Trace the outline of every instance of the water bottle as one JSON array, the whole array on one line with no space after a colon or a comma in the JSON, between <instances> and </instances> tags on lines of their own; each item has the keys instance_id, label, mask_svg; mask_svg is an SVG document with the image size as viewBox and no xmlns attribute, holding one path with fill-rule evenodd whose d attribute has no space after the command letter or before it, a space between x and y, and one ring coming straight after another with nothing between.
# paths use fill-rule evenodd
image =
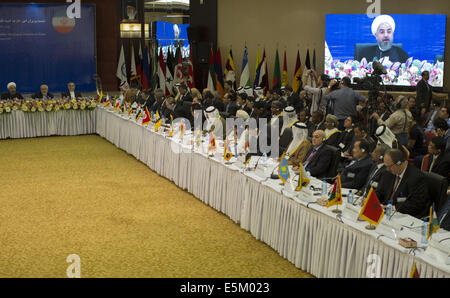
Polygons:
<instances>
[{"instance_id":1,"label":"water bottle","mask_svg":"<svg viewBox=\"0 0 450 298\"><path fill-rule=\"evenodd\" d=\"M263 157L263 167L266 168L267 168L267 158L268 160L266 152L264 150Z\"/></svg>"},{"instance_id":2,"label":"water bottle","mask_svg":"<svg viewBox=\"0 0 450 298\"><path fill-rule=\"evenodd\" d=\"M327 197L327 183L325 177L322 182L322 191L321 196L323 197Z\"/></svg>"},{"instance_id":3,"label":"water bottle","mask_svg":"<svg viewBox=\"0 0 450 298\"><path fill-rule=\"evenodd\" d=\"M348 196L347 197L347 201L349 204L353 204L354 200L354 196L352 192L352 190L349 190Z\"/></svg>"},{"instance_id":4,"label":"water bottle","mask_svg":"<svg viewBox=\"0 0 450 298\"><path fill-rule=\"evenodd\" d=\"M390 220L390 217L392 213L392 202L393 201L389 200L385 210L385 213L389 220Z\"/></svg>"},{"instance_id":5,"label":"water bottle","mask_svg":"<svg viewBox=\"0 0 450 298\"><path fill-rule=\"evenodd\" d=\"M310 171L306 171L307 178L311 181L311 176Z\"/></svg>"},{"instance_id":6,"label":"water bottle","mask_svg":"<svg viewBox=\"0 0 450 298\"><path fill-rule=\"evenodd\" d=\"M422 232L421 234L422 238L421 240L422 244L426 244L428 243L426 239L427 238L428 222L426 219L423 223L422 228Z\"/></svg>"}]
</instances>

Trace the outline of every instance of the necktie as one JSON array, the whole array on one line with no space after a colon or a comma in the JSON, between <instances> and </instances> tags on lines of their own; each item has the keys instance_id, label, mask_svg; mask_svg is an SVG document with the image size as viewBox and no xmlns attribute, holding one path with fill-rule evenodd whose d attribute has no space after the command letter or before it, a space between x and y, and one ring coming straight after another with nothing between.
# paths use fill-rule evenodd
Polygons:
<instances>
[{"instance_id":1,"label":"necktie","mask_svg":"<svg viewBox=\"0 0 450 298\"><path fill-rule=\"evenodd\" d=\"M394 185L393 191L389 200L389 201L393 202L393 199L396 192L398 188L400 180L400 176L396 175L396 179Z\"/></svg>"},{"instance_id":2,"label":"necktie","mask_svg":"<svg viewBox=\"0 0 450 298\"><path fill-rule=\"evenodd\" d=\"M433 159L431 164L429 168L429 171L427 172L432 172L433 167L437 158L437 157L433 155L432 158Z\"/></svg>"},{"instance_id":3,"label":"necktie","mask_svg":"<svg viewBox=\"0 0 450 298\"><path fill-rule=\"evenodd\" d=\"M305 166L304 164L305 168L309 163L310 161L317 151L316 147L315 149L314 147L311 153L305 162Z\"/></svg>"}]
</instances>

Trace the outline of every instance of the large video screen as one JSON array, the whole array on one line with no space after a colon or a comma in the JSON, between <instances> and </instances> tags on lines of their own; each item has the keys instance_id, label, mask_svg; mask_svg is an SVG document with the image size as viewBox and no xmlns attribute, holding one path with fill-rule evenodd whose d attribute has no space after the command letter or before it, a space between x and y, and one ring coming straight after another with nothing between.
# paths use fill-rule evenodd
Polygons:
<instances>
[{"instance_id":1,"label":"large video screen","mask_svg":"<svg viewBox=\"0 0 450 298\"><path fill-rule=\"evenodd\" d=\"M421 73L428 70L430 74L429 84L436 87L443 87L444 75L444 62L446 23L446 15L382 15L371 18L366 15L330 14L326 16L325 67L325 73L334 78L342 78L346 76L352 78L363 78L371 74L373 61L378 60L387 69L387 75L383 76L384 84L399 86L416 86L421 79Z\"/></svg>"},{"instance_id":2,"label":"large video screen","mask_svg":"<svg viewBox=\"0 0 450 298\"><path fill-rule=\"evenodd\" d=\"M156 21L156 37L160 46L162 47L164 56L166 59L169 46L173 54L175 52L177 47L181 46L182 57L184 58L189 57L190 52L190 48L188 40L187 28L189 27L189 24L175 24L168 22L160 21Z\"/></svg>"}]
</instances>

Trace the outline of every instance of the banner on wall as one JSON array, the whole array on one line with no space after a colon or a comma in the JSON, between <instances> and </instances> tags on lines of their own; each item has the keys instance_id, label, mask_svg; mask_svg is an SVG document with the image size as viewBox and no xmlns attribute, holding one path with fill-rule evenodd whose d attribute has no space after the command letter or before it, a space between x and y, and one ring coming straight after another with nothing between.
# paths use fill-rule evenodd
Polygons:
<instances>
[{"instance_id":1,"label":"banner on wall","mask_svg":"<svg viewBox=\"0 0 450 298\"><path fill-rule=\"evenodd\" d=\"M0 92L7 91L6 85L12 81L16 83L18 92L25 93L38 92L41 84L47 84L51 93L67 91L67 82L75 82L77 91L86 92L95 90L95 82L93 76L96 72L95 41L95 10L94 5L86 4L81 5L81 18L71 19L67 17L67 4L4 4L0 3L0 62L1 68L0 77Z\"/></svg>"}]
</instances>

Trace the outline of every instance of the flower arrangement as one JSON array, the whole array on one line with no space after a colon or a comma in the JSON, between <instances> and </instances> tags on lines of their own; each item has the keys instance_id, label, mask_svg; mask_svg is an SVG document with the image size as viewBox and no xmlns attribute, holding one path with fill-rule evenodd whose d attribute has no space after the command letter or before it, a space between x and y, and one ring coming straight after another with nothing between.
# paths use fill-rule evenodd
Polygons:
<instances>
[{"instance_id":1,"label":"flower arrangement","mask_svg":"<svg viewBox=\"0 0 450 298\"><path fill-rule=\"evenodd\" d=\"M44 112L56 112L61 109L66 110L74 109L72 110L93 110L97 107L96 100L90 97L86 97L84 98L79 98L75 100L71 100L67 98L46 100L35 100L27 99L21 100L17 99L13 100L0 100L0 114L7 113L11 113L11 111L15 111L19 110L25 112L37 112L35 111Z\"/></svg>"},{"instance_id":2,"label":"flower arrangement","mask_svg":"<svg viewBox=\"0 0 450 298\"><path fill-rule=\"evenodd\" d=\"M429 71L430 75L429 84L438 87L443 87L444 64L443 62L439 62L432 64L425 60L421 61L412 57L411 57L404 63L390 61L388 57L383 57L380 62L386 70L388 74L382 75L383 83L389 85L412 86L416 86L422 78L420 74L424 71ZM349 60L342 62L340 60L326 59L325 66L325 74L326 74L333 78L342 78L346 76L351 78L362 78L373 72L372 66L373 62L369 62L364 58L360 61Z\"/></svg>"}]
</instances>

